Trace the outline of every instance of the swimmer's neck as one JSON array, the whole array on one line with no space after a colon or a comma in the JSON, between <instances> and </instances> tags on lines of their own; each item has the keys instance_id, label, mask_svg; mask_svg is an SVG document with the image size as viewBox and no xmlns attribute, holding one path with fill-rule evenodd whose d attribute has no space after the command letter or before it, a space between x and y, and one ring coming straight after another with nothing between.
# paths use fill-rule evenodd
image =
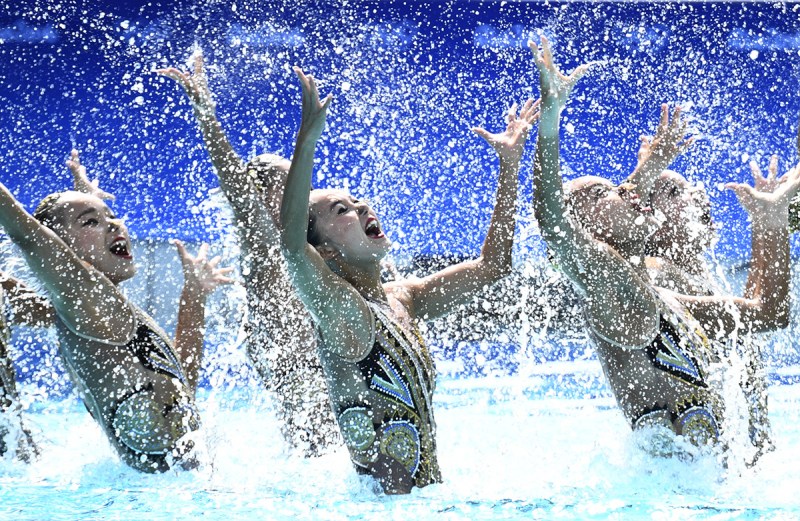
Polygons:
<instances>
[{"instance_id":1,"label":"swimmer's neck","mask_svg":"<svg viewBox=\"0 0 800 521\"><path fill-rule=\"evenodd\" d=\"M380 278L381 272L380 263L375 263L355 265L344 263L337 263L336 273L343 278L355 288L362 297L369 299L382 302L387 302L387 296Z\"/></svg>"}]
</instances>

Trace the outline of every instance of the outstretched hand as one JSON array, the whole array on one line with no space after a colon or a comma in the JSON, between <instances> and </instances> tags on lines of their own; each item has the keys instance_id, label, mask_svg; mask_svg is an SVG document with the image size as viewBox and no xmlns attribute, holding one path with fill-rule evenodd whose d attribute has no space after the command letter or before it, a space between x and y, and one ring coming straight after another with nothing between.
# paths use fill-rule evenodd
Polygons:
<instances>
[{"instance_id":1,"label":"outstretched hand","mask_svg":"<svg viewBox=\"0 0 800 521\"><path fill-rule=\"evenodd\" d=\"M758 225L771 228L788 227L788 210L790 202L800 191L800 163L780 177L777 176L777 156L772 156L766 178L762 173L759 167L751 162L751 169L754 180L754 187L743 183L727 183L725 187L734 191L741 204L752 217L754 225Z\"/></svg>"},{"instance_id":2,"label":"outstretched hand","mask_svg":"<svg viewBox=\"0 0 800 521\"><path fill-rule=\"evenodd\" d=\"M209 247L205 242L201 245L196 258L190 255L181 241L174 240L182 264L184 277L184 285L193 291L197 292L198 296L205 297L222 284L233 284L234 280L226 276L234 270L230 267L224 268L216 268L222 258L218 256L208 260L207 255Z\"/></svg>"},{"instance_id":3,"label":"outstretched hand","mask_svg":"<svg viewBox=\"0 0 800 521\"><path fill-rule=\"evenodd\" d=\"M541 100L528 99L517 116L517 110L518 106L515 102L506 114L507 127L504 133L490 133L483 128L473 126L472 131L487 141L489 145L493 147L502 162L518 163L521 159L530 129L539 118L540 114L539 108Z\"/></svg>"},{"instance_id":4,"label":"outstretched hand","mask_svg":"<svg viewBox=\"0 0 800 521\"><path fill-rule=\"evenodd\" d=\"M528 42L529 48L533 51L534 61L540 73L540 87L543 108L553 106L560 110L565 106L570 93L578 80L590 70L592 64L584 64L578 67L569 75L563 74L554 62L549 42L546 37L542 35L541 42L541 49L532 41Z\"/></svg>"},{"instance_id":5,"label":"outstretched hand","mask_svg":"<svg viewBox=\"0 0 800 521\"><path fill-rule=\"evenodd\" d=\"M174 67L153 70L153 72L174 80L182 86L187 94L195 110L201 115L214 115L216 106L207 83L207 77L204 70L204 59L201 51L197 51L193 58L193 73L184 72Z\"/></svg>"},{"instance_id":6,"label":"outstretched hand","mask_svg":"<svg viewBox=\"0 0 800 521\"><path fill-rule=\"evenodd\" d=\"M79 152L73 149L70 156L66 163L73 176L73 190L75 191L93 195L103 200L114 200L115 196L99 188L99 180L91 181L88 178L85 167L80 163Z\"/></svg>"},{"instance_id":7,"label":"outstretched hand","mask_svg":"<svg viewBox=\"0 0 800 521\"><path fill-rule=\"evenodd\" d=\"M315 141L320 137L325 125L327 111L333 96L329 93L324 100L320 101L319 93L315 78L310 74L305 74L300 67L294 66L293 70L300 81L302 90L302 119L299 133L312 140Z\"/></svg>"},{"instance_id":8,"label":"outstretched hand","mask_svg":"<svg viewBox=\"0 0 800 521\"><path fill-rule=\"evenodd\" d=\"M770 157L770 162L768 168L768 173L765 178L758 164L755 160L750 161L749 165L754 181L754 187L760 191L770 193L774 192L779 185L787 181L787 176L778 177L778 156L774 155Z\"/></svg>"},{"instance_id":9,"label":"outstretched hand","mask_svg":"<svg viewBox=\"0 0 800 521\"><path fill-rule=\"evenodd\" d=\"M661 119L654 135L641 137L641 145L637 155L638 162L637 169L649 161L657 161L662 164L661 169L666 168L696 140L696 136L686 137L688 130L688 124L685 118L681 118L681 106L676 106L673 112L672 119L670 120L668 105L664 103L661 108Z\"/></svg>"}]
</instances>

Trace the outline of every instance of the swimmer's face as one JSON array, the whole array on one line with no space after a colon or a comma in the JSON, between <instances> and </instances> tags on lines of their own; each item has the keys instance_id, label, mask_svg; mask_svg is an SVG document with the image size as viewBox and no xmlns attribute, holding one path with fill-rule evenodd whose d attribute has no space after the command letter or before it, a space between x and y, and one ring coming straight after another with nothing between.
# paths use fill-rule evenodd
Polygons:
<instances>
[{"instance_id":1,"label":"swimmer's face","mask_svg":"<svg viewBox=\"0 0 800 521\"><path fill-rule=\"evenodd\" d=\"M654 211L663 215L661 225L658 230L650 239L651 244L658 250L669 248L677 248L693 254L705 252L712 244L714 237L714 226L711 218L709 198L702 185L693 185L677 172L667 170L661 174L655 184L651 200Z\"/></svg>"},{"instance_id":2,"label":"swimmer's face","mask_svg":"<svg viewBox=\"0 0 800 521\"><path fill-rule=\"evenodd\" d=\"M115 216L109 207L100 199L92 195L76 192L65 192L53 207L53 213L58 216L57 223L52 229L75 253L83 261L93 266L116 284L132 277L136 271L131 250L131 245L127 228L123 222Z\"/></svg>"},{"instance_id":3,"label":"swimmer's face","mask_svg":"<svg viewBox=\"0 0 800 521\"><path fill-rule=\"evenodd\" d=\"M571 211L583 228L598 240L605 242L617 248L625 248L632 245L641 246L648 236L653 233L656 227L656 222L651 212L640 205L638 198L625 186L618 187L606 179L593 176L584 176L565 184L565 193L568 197Z\"/></svg>"},{"instance_id":4,"label":"swimmer's face","mask_svg":"<svg viewBox=\"0 0 800 521\"><path fill-rule=\"evenodd\" d=\"M343 190L313 190L310 195L309 210L315 223L314 230L320 244L317 247L325 259L336 257L350 264L372 263L381 259L388 253L391 243L384 233L374 211L365 201L357 199Z\"/></svg>"}]
</instances>

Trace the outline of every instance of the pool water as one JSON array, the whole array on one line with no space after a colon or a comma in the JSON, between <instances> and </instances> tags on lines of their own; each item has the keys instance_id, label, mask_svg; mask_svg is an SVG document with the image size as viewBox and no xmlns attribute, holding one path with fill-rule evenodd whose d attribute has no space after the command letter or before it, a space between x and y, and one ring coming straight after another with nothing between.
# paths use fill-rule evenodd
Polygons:
<instances>
[{"instance_id":1,"label":"pool water","mask_svg":"<svg viewBox=\"0 0 800 521\"><path fill-rule=\"evenodd\" d=\"M702 139L674 167L708 187L721 230L717 256L729 258L722 279L736 271L740 280L728 293L741 294L749 242L743 215L723 182L751 179L747 161L779 153L783 166L796 159L799 4L788 2L634 2L400 1L192 0L181 2L144 1L18 0L0 13L0 98L4 108L0 149L6 165L0 178L28 208L69 181L63 163L71 148L78 148L92 178L119 197L114 210L130 220L140 271L126 291L168 331L172 331L182 270L168 239L215 242L227 265L236 265L230 222L218 221L207 203L218 184L189 107L177 84L151 74L154 68L185 64L197 45L204 50L219 117L242 158L265 152L291 154L300 114L298 85L288 66L300 63L335 97L315 179L316 186L345 187L372 198L398 247L400 261L441 255L462 258L477 255L489 217L496 172L494 154L466 129L477 124L496 132L509 105L539 92L526 40L548 34L566 71L587 60L602 62L578 86L565 114L562 157L569 176L601 173L619 182L634 168L640 133L652 131L662 102L685 104ZM529 145L522 173L518 250L533 275L509 279L504 300L487 299L432 332L440 377L435 399L439 458L445 482L397 498L376 494L374 483L356 475L344 448L311 461L287 452L270 398L249 369L240 340L243 288L221 290L208 308L204 384L198 399L204 423L204 466L198 471L145 476L123 465L71 389L51 342L15 329L14 351L26 417L43 452L32 465L0 459L0 520L367 519L800 519L800 357L794 341L798 336L798 266L794 264L792 325L764 350L770 373L770 414L776 448L751 469L734 462L725 467L713 453L687 458L654 458L641 448L649 443L645 433L632 433L604 383L589 344L562 342L554 336L572 328L553 308L568 300L562 292L544 292L542 283L553 278L530 213L532 149Z\"/></svg>"},{"instance_id":2,"label":"pool water","mask_svg":"<svg viewBox=\"0 0 800 521\"><path fill-rule=\"evenodd\" d=\"M198 471L146 476L129 469L118 460L102 434L75 397L37 405L28 417L42 448L42 458L31 466L7 461L0 465L0 517L17 520L68 519L463 519L676 519L793 519L800 515L800 501L795 493L800 485L800 423L798 419L800 384L774 382L769 391L775 451L764 456L755 468L724 467L712 453L689 460L651 457L639 447L641 433L632 433L604 387L597 361L565 363L545 364L526 376L441 379L436 398L439 452L445 483L417 490L405 497L376 496L373 484L353 471L344 448L314 460L287 454L269 401L256 385L233 392L203 391L200 401L204 419L204 467Z\"/></svg>"}]
</instances>

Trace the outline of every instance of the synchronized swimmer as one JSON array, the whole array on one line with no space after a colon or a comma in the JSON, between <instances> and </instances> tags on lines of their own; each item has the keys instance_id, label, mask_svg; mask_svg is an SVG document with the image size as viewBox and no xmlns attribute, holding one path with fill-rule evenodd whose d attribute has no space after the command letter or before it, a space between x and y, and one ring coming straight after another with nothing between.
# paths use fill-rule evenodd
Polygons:
<instances>
[{"instance_id":1,"label":"synchronized swimmer","mask_svg":"<svg viewBox=\"0 0 800 521\"><path fill-rule=\"evenodd\" d=\"M530 129L539 122L533 175L535 214L541 233L562 272L583 297L586 328L618 407L632 428L653 431L646 449L659 456L687 456L686 445L725 452L742 435L730 427L733 404L723 391L719 372L729 371L732 359L745 360L738 397L748 417L749 466L771 448L763 358L752 333L771 332L788 326L790 303L789 207L800 191L800 165L779 177L774 157L766 176L752 163L754 185L727 183L752 220L751 263L743 296L729 296L711 284L705 256L715 240L708 194L668 167L694 142L680 108L663 107L654 136L642 140L636 168L622 185L596 175L562 181L559 132L561 113L580 78L591 70L587 63L566 76L557 67L546 37L538 45L530 43L542 98L511 106L503 133L471 129L494 149L499 161L494 208L479 257L446 268L421 279L381 280L381 263L392 245L374 209L364 200L341 190L312 188L315 149L324 129L332 95L321 98L314 77L294 68L302 90L302 116L291 160L267 153L245 162L237 155L219 123L200 54L195 55L192 74L171 67L156 72L179 83L188 95L222 190L232 209L247 292L248 313L246 350L264 385L277 397L279 417L287 444L307 457L318 456L345 444L357 473L371 476L385 494L403 494L441 481L433 406L437 369L417 324L443 316L511 272L520 165ZM233 282L204 244L195 258L176 240L185 278L174 341L117 287L136 273L127 228L105 201L112 197L90 182L74 150L68 163L75 190L48 195L32 215L0 184L0 223L47 292L49 302L9 276L0 280L0 306L13 308L11 323L0 322L0 451L29 462L41 452L25 422L7 346L9 327L17 323L56 328L62 359L87 408L125 465L146 473L201 465L195 450L200 419L195 397L203 354L204 310L207 296L219 286Z\"/></svg>"}]
</instances>

